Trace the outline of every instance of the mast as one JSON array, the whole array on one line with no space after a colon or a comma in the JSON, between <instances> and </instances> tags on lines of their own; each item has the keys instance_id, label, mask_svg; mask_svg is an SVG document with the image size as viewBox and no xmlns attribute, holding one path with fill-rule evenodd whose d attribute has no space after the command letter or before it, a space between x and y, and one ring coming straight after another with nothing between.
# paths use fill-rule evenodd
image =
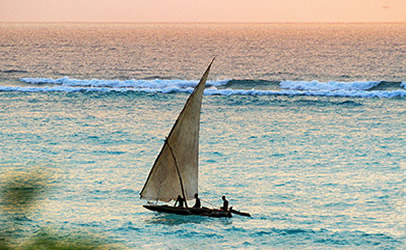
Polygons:
<instances>
[{"instance_id":1,"label":"mast","mask_svg":"<svg viewBox=\"0 0 406 250\"><path fill-rule=\"evenodd\" d=\"M172 155L175 162L175 165L177 172L179 178L180 184L181 189L183 198L185 202L185 206L188 207L187 205L187 201L183 185L183 183L179 169L176 159L176 158L170 145L168 141L166 139L165 141L167 144L170 150Z\"/></svg>"}]
</instances>

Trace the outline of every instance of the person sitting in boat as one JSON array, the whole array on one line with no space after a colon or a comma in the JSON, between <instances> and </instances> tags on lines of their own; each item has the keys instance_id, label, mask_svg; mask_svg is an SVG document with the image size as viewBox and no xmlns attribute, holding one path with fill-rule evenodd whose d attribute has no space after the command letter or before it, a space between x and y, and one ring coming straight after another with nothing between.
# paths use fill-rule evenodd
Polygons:
<instances>
[{"instance_id":1,"label":"person sitting in boat","mask_svg":"<svg viewBox=\"0 0 406 250\"><path fill-rule=\"evenodd\" d=\"M227 211L228 209L229 202L228 201L225 196L222 196L223 204L223 205L220 209L224 211Z\"/></svg>"},{"instance_id":2,"label":"person sitting in boat","mask_svg":"<svg viewBox=\"0 0 406 250\"><path fill-rule=\"evenodd\" d=\"M175 207L178 203L178 207L184 207L184 202L185 200L180 196L182 195L178 195L177 199L174 205Z\"/></svg>"},{"instance_id":3,"label":"person sitting in boat","mask_svg":"<svg viewBox=\"0 0 406 250\"><path fill-rule=\"evenodd\" d=\"M198 197L198 196L197 192L194 196L195 200L196 200L194 205L193 208L200 208L201 206L201 202L199 198Z\"/></svg>"}]
</instances>

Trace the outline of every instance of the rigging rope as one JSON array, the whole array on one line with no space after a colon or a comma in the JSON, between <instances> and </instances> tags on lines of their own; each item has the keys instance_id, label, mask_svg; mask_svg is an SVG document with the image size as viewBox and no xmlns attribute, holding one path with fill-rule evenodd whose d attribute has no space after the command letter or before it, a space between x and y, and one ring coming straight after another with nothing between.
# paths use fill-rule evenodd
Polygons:
<instances>
[{"instance_id":1,"label":"rigging rope","mask_svg":"<svg viewBox=\"0 0 406 250\"><path fill-rule=\"evenodd\" d=\"M210 202L204 199L200 199L201 201L205 201L207 203L213 207L211 208L215 208L219 207ZM206 192L205 189L202 188L202 186L199 186L200 191L202 192Z\"/></svg>"}]
</instances>

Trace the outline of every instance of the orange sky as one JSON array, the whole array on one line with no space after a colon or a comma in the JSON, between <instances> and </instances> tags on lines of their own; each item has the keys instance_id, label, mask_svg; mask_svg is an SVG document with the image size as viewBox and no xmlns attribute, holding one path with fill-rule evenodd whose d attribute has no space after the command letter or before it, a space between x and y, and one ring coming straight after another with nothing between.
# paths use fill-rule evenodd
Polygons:
<instances>
[{"instance_id":1,"label":"orange sky","mask_svg":"<svg viewBox=\"0 0 406 250\"><path fill-rule=\"evenodd\" d=\"M33 22L147 22L406 22L406 0L0 0L0 22L28 21Z\"/></svg>"}]
</instances>

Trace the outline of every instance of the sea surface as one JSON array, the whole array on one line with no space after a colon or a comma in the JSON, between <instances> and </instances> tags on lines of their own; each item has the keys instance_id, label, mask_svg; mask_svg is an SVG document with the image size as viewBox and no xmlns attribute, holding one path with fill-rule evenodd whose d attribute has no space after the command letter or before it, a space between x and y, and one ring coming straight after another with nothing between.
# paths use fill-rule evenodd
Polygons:
<instances>
[{"instance_id":1,"label":"sea surface","mask_svg":"<svg viewBox=\"0 0 406 250\"><path fill-rule=\"evenodd\" d=\"M406 245L406 200L405 196L406 140L406 24L64 24L0 23L0 173L1 183L12 172L46 171L51 178L52 186L35 211L26 217L24 234L34 234L41 228L51 228L64 232L90 232L128 249L150 248L177 249L244 248L275 249L300 248L403 249ZM235 209L251 213L252 217L213 218L159 214L143 209L139 194L164 140L192 89L214 56L216 56L205 93L201 118L199 192L204 206L219 207L224 194Z\"/></svg>"}]
</instances>

